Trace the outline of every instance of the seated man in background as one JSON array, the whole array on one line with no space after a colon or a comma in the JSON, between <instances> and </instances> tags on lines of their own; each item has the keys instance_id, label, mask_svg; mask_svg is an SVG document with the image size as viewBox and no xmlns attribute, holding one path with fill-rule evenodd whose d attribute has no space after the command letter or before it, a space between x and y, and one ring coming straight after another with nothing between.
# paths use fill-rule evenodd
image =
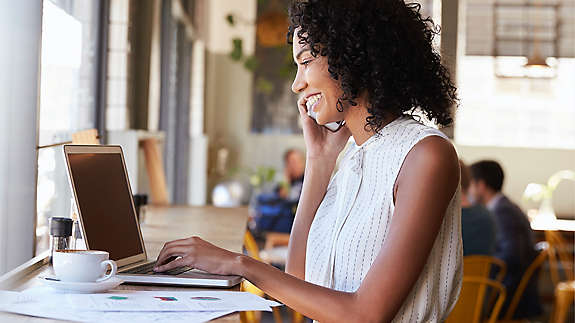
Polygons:
<instances>
[{"instance_id":1,"label":"seated man in background","mask_svg":"<svg viewBox=\"0 0 575 323\"><path fill-rule=\"evenodd\" d=\"M505 312L525 271L537 255L534 245L532 231L527 217L518 206L501 193L504 177L504 171L496 161L485 160L474 163L470 167L471 179L469 193L474 197L476 201L484 205L493 215L496 225L496 247L494 256L504 261L507 266L507 272L504 278L503 283L507 291L507 296L501 314ZM513 318L526 318L540 315L542 311L539 301L537 283L537 272L528 284L518 305Z\"/></svg>"},{"instance_id":2,"label":"seated man in background","mask_svg":"<svg viewBox=\"0 0 575 323\"><path fill-rule=\"evenodd\" d=\"M461 221L462 225L463 255L485 255L492 256L495 250L496 234L496 228L494 220L489 212L485 207L478 203L472 203L468 194L470 183L470 172L468 167L460 159L461 179L461 197L462 217Z\"/></svg>"},{"instance_id":3,"label":"seated man in background","mask_svg":"<svg viewBox=\"0 0 575 323\"><path fill-rule=\"evenodd\" d=\"M298 202L300 197L303 183L303 178L305 170L305 156L302 151L295 149L289 149L284 154L284 166L285 164L284 174L287 185L280 185L278 193L283 198L290 201Z\"/></svg>"},{"instance_id":4,"label":"seated man in background","mask_svg":"<svg viewBox=\"0 0 575 323\"><path fill-rule=\"evenodd\" d=\"M299 201L303 183L303 177L305 170L305 156L300 150L294 149L290 149L284 153L284 171L285 181L279 184L275 190L271 193L260 194L257 198L255 209L255 235L258 236L264 232L278 232L289 233L293 224L295 214L295 210Z\"/></svg>"}]
</instances>

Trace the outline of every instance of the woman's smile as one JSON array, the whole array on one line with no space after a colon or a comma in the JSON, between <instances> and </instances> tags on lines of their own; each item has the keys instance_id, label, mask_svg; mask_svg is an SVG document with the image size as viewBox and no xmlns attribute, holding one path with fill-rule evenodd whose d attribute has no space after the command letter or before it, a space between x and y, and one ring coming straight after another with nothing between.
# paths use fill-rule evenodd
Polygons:
<instances>
[{"instance_id":1,"label":"woman's smile","mask_svg":"<svg viewBox=\"0 0 575 323\"><path fill-rule=\"evenodd\" d=\"M309 95L311 96L306 97L306 107L308 111L318 112L314 110L316 109L315 108L319 103L322 97L322 94L320 93L316 93L318 94Z\"/></svg>"}]
</instances>

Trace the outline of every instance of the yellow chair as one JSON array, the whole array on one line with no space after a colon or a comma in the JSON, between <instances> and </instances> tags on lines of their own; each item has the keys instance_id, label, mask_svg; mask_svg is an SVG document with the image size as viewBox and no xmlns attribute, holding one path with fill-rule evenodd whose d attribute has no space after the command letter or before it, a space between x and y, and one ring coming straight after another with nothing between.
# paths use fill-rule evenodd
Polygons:
<instances>
[{"instance_id":1,"label":"yellow chair","mask_svg":"<svg viewBox=\"0 0 575 323\"><path fill-rule=\"evenodd\" d=\"M549 246L549 263L551 279L555 288L555 300L554 307L551 318L552 323L561 323L565 322L569 306L573 303L575 296L575 275L573 271L574 260L568 249L570 244L561 237L560 231L545 231L545 238ZM562 268L567 282L561 282L560 268Z\"/></svg>"},{"instance_id":2,"label":"yellow chair","mask_svg":"<svg viewBox=\"0 0 575 323\"><path fill-rule=\"evenodd\" d=\"M569 306L575 303L575 281L571 281L567 282L561 282L556 286L555 291L555 300L554 309L551 318L551 323L563 323L567 322L566 320Z\"/></svg>"},{"instance_id":3,"label":"yellow chair","mask_svg":"<svg viewBox=\"0 0 575 323\"><path fill-rule=\"evenodd\" d=\"M259 253L259 249L256 241L253 236L250 232L246 230L244 237L244 246L249 256L259 261L261 261ZM240 312L240 318L242 323L259 323L260 321L259 313L252 311ZM252 293L261 297L266 297L265 293L257 287L248 281L244 280L241 286L241 290ZM281 314L279 307L272 307L272 311L275 323L282 323L282 319ZM303 316L297 312L293 311L293 321L294 323L303 321Z\"/></svg>"},{"instance_id":4,"label":"yellow chair","mask_svg":"<svg viewBox=\"0 0 575 323\"><path fill-rule=\"evenodd\" d=\"M265 239L265 244L264 249L268 249L268 250L278 246L286 246L289 244L290 234L288 233L270 232L266 234Z\"/></svg>"},{"instance_id":5,"label":"yellow chair","mask_svg":"<svg viewBox=\"0 0 575 323\"><path fill-rule=\"evenodd\" d=\"M549 254L549 243L545 242L540 242L535 246L539 250L539 254L529 266L523 275L517 288L515 291L508 308L503 317L503 322L513 322L512 318L514 313L525 290L534 273L540 268L544 261L548 258Z\"/></svg>"},{"instance_id":6,"label":"yellow chair","mask_svg":"<svg viewBox=\"0 0 575 323\"><path fill-rule=\"evenodd\" d=\"M249 256L259 261L261 261L259 254L259 249L255 240L253 236L250 232L246 230L244 237L244 246ZM257 312L251 311L247 311L243 312L240 312L240 318L242 323L257 323L261 320ZM264 298L265 293L248 281L244 280L241 284L240 291L246 291ZM275 316L275 310L274 308L274 318Z\"/></svg>"},{"instance_id":7,"label":"yellow chair","mask_svg":"<svg viewBox=\"0 0 575 323\"><path fill-rule=\"evenodd\" d=\"M482 255L470 255L464 257L464 276L474 276L487 278L491 278L490 275L493 269L497 270L495 281L502 283L506 273L506 265L504 261L495 257ZM487 305L487 308L493 308L497 298L497 291L492 288ZM478 290L479 297L485 297L487 290L486 286Z\"/></svg>"},{"instance_id":8,"label":"yellow chair","mask_svg":"<svg viewBox=\"0 0 575 323\"><path fill-rule=\"evenodd\" d=\"M506 266L505 262L497 258L491 256L477 255L470 255L464 257L464 276L477 276L482 277L489 278L491 271L494 267L497 268L497 274L495 280L501 283L506 273Z\"/></svg>"},{"instance_id":9,"label":"yellow chair","mask_svg":"<svg viewBox=\"0 0 575 323\"><path fill-rule=\"evenodd\" d=\"M260 256L264 262L272 264L276 264L285 267L287 259L289 240L290 235L288 233L268 232L265 236L265 243L264 247L260 252Z\"/></svg>"},{"instance_id":10,"label":"yellow chair","mask_svg":"<svg viewBox=\"0 0 575 323\"><path fill-rule=\"evenodd\" d=\"M494 323L496 322L504 302L506 295L505 287L499 282L484 277L476 276L463 276L463 282L462 289L457 303L452 311L446 321L448 323L458 323L462 322L473 323L480 323L485 297L484 291L488 288L492 288L498 295L498 296L492 311L486 323Z\"/></svg>"},{"instance_id":11,"label":"yellow chair","mask_svg":"<svg viewBox=\"0 0 575 323\"><path fill-rule=\"evenodd\" d=\"M559 268L562 267L565 274L565 278L567 281L571 281L575 280L573 269L574 260L568 249L570 244L562 238L560 232L556 231L545 231L545 238L549 246L549 259L550 273L553 284L555 287L562 280L559 273Z\"/></svg>"}]
</instances>

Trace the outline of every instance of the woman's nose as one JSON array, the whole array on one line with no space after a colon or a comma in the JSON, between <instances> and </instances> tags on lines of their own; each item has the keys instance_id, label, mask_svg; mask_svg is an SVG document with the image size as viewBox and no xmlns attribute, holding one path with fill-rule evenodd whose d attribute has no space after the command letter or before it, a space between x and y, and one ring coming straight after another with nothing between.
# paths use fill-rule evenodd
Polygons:
<instances>
[{"instance_id":1,"label":"woman's nose","mask_svg":"<svg viewBox=\"0 0 575 323\"><path fill-rule=\"evenodd\" d=\"M298 71L294 80L291 87L292 91L297 94L303 91L307 85L298 68Z\"/></svg>"}]
</instances>

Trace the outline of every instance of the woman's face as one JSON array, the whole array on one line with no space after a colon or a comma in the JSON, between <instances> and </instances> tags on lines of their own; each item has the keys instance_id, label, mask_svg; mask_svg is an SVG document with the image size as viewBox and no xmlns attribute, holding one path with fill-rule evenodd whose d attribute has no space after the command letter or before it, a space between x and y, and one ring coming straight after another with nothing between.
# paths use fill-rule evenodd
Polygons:
<instances>
[{"instance_id":1,"label":"woman's face","mask_svg":"<svg viewBox=\"0 0 575 323\"><path fill-rule=\"evenodd\" d=\"M300 38L297 35L299 28L295 30L293 38L293 58L297 65L297 73L292 86L292 91L304 98L307 108L312 110L317 113L317 123L321 125L332 122L340 121L344 119L344 113L337 111L337 100L343 93L337 82L331 78L328 69L327 57L318 55L317 58L313 56L308 45L299 43Z\"/></svg>"}]
</instances>

